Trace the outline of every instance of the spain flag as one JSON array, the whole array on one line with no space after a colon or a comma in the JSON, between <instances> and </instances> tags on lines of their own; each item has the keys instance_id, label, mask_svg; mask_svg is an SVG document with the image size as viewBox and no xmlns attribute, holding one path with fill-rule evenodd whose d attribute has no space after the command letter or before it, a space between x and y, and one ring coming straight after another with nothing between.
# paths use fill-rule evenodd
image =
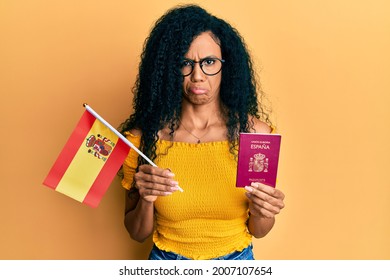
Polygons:
<instances>
[{"instance_id":1,"label":"spain flag","mask_svg":"<svg viewBox=\"0 0 390 280\"><path fill-rule=\"evenodd\" d=\"M86 204L92 207L97 207L106 191L126 158L130 150L129 144L122 140L118 132L110 126L95 113L88 105L84 104L87 110L85 111L48 174L43 184L78 201Z\"/></svg>"}]
</instances>

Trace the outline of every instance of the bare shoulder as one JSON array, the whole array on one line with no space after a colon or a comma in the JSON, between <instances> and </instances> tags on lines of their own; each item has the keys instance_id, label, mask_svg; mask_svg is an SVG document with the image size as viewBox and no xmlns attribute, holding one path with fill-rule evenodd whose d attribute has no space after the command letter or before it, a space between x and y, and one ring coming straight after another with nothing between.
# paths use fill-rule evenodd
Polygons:
<instances>
[{"instance_id":1,"label":"bare shoulder","mask_svg":"<svg viewBox=\"0 0 390 280\"><path fill-rule=\"evenodd\" d=\"M142 131L139 129L134 129L136 128L132 129L128 132L135 136L142 136Z\"/></svg>"},{"instance_id":2,"label":"bare shoulder","mask_svg":"<svg viewBox=\"0 0 390 280\"><path fill-rule=\"evenodd\" d=\"M250 122L254 123L253 124L253 129L251 129L251 132L258 133L271 133L272 129L269 125L262 121L254 117L250 117Z\"/></svg>"},{"instance_id":3,"label":"bare shoulder","mask_svg":"<svg viewBox=\"0 0 390 280\"><path fill-rule=\"evenodd\" d=\"M168 140L168 141L172 140L171 130L167 127L164 128L158 132L159 139L164 140Z\"/></svg>"}]
</instances>

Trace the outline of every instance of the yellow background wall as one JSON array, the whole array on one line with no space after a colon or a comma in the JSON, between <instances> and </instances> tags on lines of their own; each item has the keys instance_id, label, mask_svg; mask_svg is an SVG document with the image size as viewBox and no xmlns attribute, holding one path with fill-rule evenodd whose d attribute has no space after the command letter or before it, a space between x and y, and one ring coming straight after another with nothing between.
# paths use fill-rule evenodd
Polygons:
<instances>
[{"instance_id":1,"label":"yellow background wall","mask_svg":"<svg viewBox=\"0 0 390 280\"><path fill-rule=\"evenodd\" d=\"M278 185L286 194L286 207L272 232L265 239L254 240L257 259L390 259L390 109L390 3L385 0L358 1L354 0L240 1L235 0L213 1L195 1L228 21L242 33L255 59L263 87L272 103L274 120L283 136ZM113 125L118 126L131 112L131 88L134 82L142 44L155 20L173 5L190 1L168 1L38 0L32 1L0 0L0 118L1 122L0 183L0 259L145 259L150 248L151 240L141 245L129 239L123 225L124 192L116 178L97 209L92 209L44 186L42 182L84 110L81 103L87 102Z\"/></svg>"}]
</instances>

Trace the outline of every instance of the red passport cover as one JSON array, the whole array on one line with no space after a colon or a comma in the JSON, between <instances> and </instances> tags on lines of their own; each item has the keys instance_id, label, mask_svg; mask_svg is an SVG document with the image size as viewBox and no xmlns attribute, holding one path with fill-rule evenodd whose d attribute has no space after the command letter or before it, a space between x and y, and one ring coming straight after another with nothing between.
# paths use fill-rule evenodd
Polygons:
<instances>
[{"instance_id":1,"label":"red passport cover","mask_svg":"<svg viewBox=\"0 0 390 280\"><path fill-rule=\"evenodd\" d=\"M236 187L242 187L249 186L253 182L259 182L274 187L276 186L276 182L279 158L281 139L281 135L277 134L244 133L240 133L239 141L238 160L236 183Z\"/></svg>"}]
</instances>

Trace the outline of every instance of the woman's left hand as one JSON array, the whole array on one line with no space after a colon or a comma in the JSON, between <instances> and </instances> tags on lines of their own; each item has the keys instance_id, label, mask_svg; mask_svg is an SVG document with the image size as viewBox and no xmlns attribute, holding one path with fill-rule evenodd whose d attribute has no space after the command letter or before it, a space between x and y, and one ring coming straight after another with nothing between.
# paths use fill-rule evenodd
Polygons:
<instances>
[{"instance_id":1,"label":"woman's left hand","mask_svg":"<svg viewBox=\"0 0 390 280\"><path fill-rule=\"evenodd\" d=\"M251 186L246 186L245 188L247 192L246 195L249 200L249 210L251 215L261 217L269 218L273 218L285 207L284 201L285 195L278 189L259 183L252 183Z\"/></svg>"}]
</instances>

